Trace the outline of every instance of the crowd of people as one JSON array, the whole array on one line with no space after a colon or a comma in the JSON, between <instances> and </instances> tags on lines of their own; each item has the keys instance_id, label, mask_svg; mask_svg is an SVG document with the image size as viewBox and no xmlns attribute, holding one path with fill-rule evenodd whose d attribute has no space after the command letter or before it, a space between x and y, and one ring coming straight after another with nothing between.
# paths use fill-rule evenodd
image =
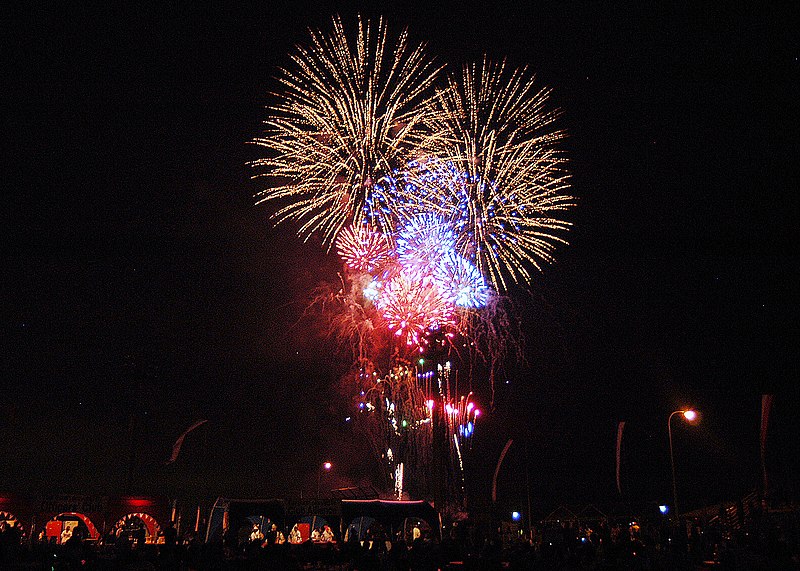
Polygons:
<instances>
[{"instance_id":1,"label":"crowd of people","mask_svg":"<svg viewBox=\"0 0 800 571\"><path fill-rule=\"evenodd\" d=\"M664 520L649 523L601 521L593 525L549 524L529 530L516 530L502 535L499 527L461 522L446 526L441 539L416 527L393 534L378 524L372 525L364 534L347 532L340 538L327 524L317 528L304 541L296 524L285 534L276 524L269 522L254 524L207 543L191 531L180 537L174 526L168 523L156 544L127 539L125 535L92 543L75 533L59 543L41 542L24 536L18 527L0 522L0 569L245 569L429 570L440 569L691 569L799 569L796 520L786 520L759 528L724 529L720 526Z\"/></svg>"},{"instance_id":2,"label":"crowd of people","mask_svg":"<svg viewBox=\"0 0 800 571\"><path fill-rule=\"evenodd\" d=\"M276 524L267 519L265 523L253 523L247 542L250 544L259 545L265 547L272 545L282 545L288 541L290 544L302 544L304 540L298 524L294 524L288 534L288 540L286 535L280 530ZM330 526L326 524L311 531L309 538L313 543L331 543L335 541L335 536ZM229 546L231 543L230 534L229 532L227 542ZM237 545L241 546L243 542L240 538ZM242 537L241 530L239 536Z\"/></svg>"}]
</instances>

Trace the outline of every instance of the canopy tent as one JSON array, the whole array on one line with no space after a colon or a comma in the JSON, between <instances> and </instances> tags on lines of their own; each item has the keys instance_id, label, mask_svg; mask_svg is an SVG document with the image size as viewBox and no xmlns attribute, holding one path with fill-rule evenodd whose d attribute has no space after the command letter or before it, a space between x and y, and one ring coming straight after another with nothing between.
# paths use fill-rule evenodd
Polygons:
<instances>
[{"instance_id":1,"label":"canopy tent","mask_svg":"<svg viewBox=\"0 0 800 571\"><path fill-rule=\"evenodd\" d=\"M562 505L557 508L541 521L544 523L561 523L566 522L573 523L577 523L580 519L573 511Z\"/></svg>"},{"instance_id":2,"label":"canopy tent","mask_svg":"<svg viewBox=\"0 0 800 571\"><path fill-rule=\"evenodd\" d=\"M341 510L342 514L342 532L354 526L360 530L359 539L364 531L364 518L370 518L380 525L393 537L404 534L409 520L422 520L428 524L436 539L441 539L441 521L439 513L428 503L424 501L357 500L342 500Z\"/></svg>"},{"instance_id":3,"label":"canopy tent","mask_svg":"<svg viewBox=\"0 0 800 571\"><path fill-rule=\"evenodd\" d=\"M250 527L254 517L277 524L279 528L283 529L285 522L286 508L283 500L277 499L250 500L225 498L219 497L215 502L210 515L206 532L206 542L221 540L225 529L237 530L244 525Z\"/></svg>"},{"instance_id":4,"label":"canopy tent","mask_svg":"<svg viewBox=\"0 0 800 571\"><path fill-rule=\"evenodd\" d=\"M596 524L608 520L608 516L597 508L596 506L589 504L577 514L578 520L582 523L592 523Z\"/></svg>"}]
</instances>

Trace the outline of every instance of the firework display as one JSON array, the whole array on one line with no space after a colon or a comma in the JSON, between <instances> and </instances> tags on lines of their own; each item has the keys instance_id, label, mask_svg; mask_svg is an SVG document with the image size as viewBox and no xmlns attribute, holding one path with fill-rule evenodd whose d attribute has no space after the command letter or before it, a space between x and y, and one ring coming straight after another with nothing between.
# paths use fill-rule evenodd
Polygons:
<instances>
[{"instance_id":1,"label":"firework display","mask_svg":"<svg viewBox=\"0 0 800 571\"><path fill-rule=\"evenodd\" d=\"M388 282L382 292L376 296L375 303L387 323L388 328L395 332L396 336L403 338L408 346L420 346L420 341L426 332L445 328L455 325L453 300L447 297L447 291L431 276L411 271L403 271Z\"/></svg>"},{"instance_id":2,"label":"firework display","mask_svg":"<svg viewBox=\"0 0 800 571\"><path fill-rule=\"evenodd\" d=\"M565 159L557 147L565 133L552 128L558 113L544 109L550 91L535 88L534 78L524 70L508 70L505 64L485 60L480 64L465 65L459 75L450 75L448 87L438 91L439 118L446 134L437 155L413 165L407 176L411 182L403 188L426 189L419 197L431 208L451 216L458 230L460 253L471 259L496 289L506 290L509 282L531 282L530 266L540 269L540 261L550 262L556 245L565 242L561 236L570 224L558 217L572 205L572 199L563 193L568 186Z\"/></svg>"},{"instance_id":3,"label":"firework display","mask_svg":"<svg viewBox=\"0 0 800 571\"><path fill-rule=\"evenodd\" d=\"M425 55L424 46L411 46L406 31L393 43L389 42L387 28L382 20L375 25L359 18L355 42L348 38L340 18L333 18L333 33L328 36L312 30L310 47L298 47L291 64L281 71L279 79L282 91L276 94L278 100L265 124L268 131L254 142L268 149L269 155L254 164L265 169L272 185L259 195L262 201L284 200L275 215L278 220L295 220L301 223L300 235L320 234L325 244L330 245L348 221L359 222L365 205L373 205L372 188L384 177L414 158L419 150L431 148L439 137L429 123L433 98L433 84L440 69ZM374 223L391 231L393 220L380 208L374 208Z\"/></svg>"},{"instance_id":4,"label":"firework display","mask_svg":"<svg viewBox=\"0 0 800 571\"><path fill-rule=\"evenodd\" d=\"M463 456L471 447L472 438L481 414L472 397L472 393L455 397L456 385L454 381L450 362L438 365L431 371L403 361L394 366L388 375L378 378L376 373L360 373L364 387L356 398L358 414L362 418L375 454L384 468L383 473L388 478L387 487L393 490L397 498L402 498L408 483L417 486L427 478L430 467L436 426L444 434L443 445L447 457L454 459L442 476L451 498L464 495L464 469Z\"/></svg>"},{"instance_id":5,"label":"firework display","mask_svg":"<svg viewBox=\"0 0 800 571\"><path fill-rule=\"evenodd\" d=\"M447 74L427 56L422 45L412 47L405 31L393 42L382 19L376 25L359 18L354 37L349 37L340 18L334 18L332 34L312 30L309 47L298 47L278 79L281 87L266 123L264 136L253 141L267 150L267 156L253 163L269 183L257 200L276 204L275 220L297 222L299 237L318 236L324 247L334 248L344 265L340 289L319 289L312 305L320 305L328 317L329 333L353 349L358 413L394 496L401 497L409 490L430 494L431 465L437 454L450 458L447 469L437 471L447 481L448 497L464 499L464 460L481 413L472 396L473 378L466 378L467 394L461 394L449 355L458 345L487 363L493 400L495 366L508 356L514 328L503 296L513 284L527 285L553 254L571 224L561 217L572 206L564 157L557 146L565 134L553 126L558 113L547 108L549 90L536 88L532 74L486 60ZM410 365L420 356L432 361L426 369Z\"/></svg>"},{"instance_id":6,"label":"firework display","mask_svg":"<svg viewBox=\"0 0 800 571\"><path fill-rule=\"evenodd\" d=\"M390 260L390 247L386 235L369 231L365 226L351 226L341 232L336 241L336 251L349 268L357 272L372 273L384 266Z\"/></svg>"}]
</instances>

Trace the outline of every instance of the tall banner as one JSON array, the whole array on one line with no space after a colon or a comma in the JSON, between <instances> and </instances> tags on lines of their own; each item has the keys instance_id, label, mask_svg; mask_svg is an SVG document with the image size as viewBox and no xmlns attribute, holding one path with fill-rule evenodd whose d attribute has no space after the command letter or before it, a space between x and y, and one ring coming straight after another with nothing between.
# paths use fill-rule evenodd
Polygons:
<instances>
[{"instance_id":1,"label":"tall banner","mask_svg":"<svg viewBox=\"0 0 800 571\"><path fill-rule=\"evenodd\" d=\"M760 435L760 452L764 494L766 495L769 489L768 484L768 479L766 467L766 448L769 417L772 406L774 395L770 394L766 394L762 396L761 424Z\"/></svg>"},{"instance_id":2,"label":"tall banner","mask_svg":"<svg viewBox=\"0 0 800 571\"><path fill-rule=\"evenodd\" d=\"M497 462L493 477L492 484L492 502L496 504L497 498L496 492L497 490L497 480L500 468L503 461L509 449L513 442L513 439L509 439L503 449Z\"/></svg>"},{"instance_id":3,"label":"tall banner","mask_svg":"<svg viewBox=\"0 0 800 571\"><path fill-rule=\"evenodd\" d=\"M621 458L621 444L625 421L620 421L618 424L616 444L616 482L618 491L620 495L622 495L621 486L620 472Z\"/></svg>"},{"instance_id":4,"label":"tall banner","mask_svg":"<svg viewBox=\"0 0 800 571\"><path fill-rule=\"evenodd\" d=\"M171 455L169 459L165 462L165 465L169 464L173 462L177 459L183 443L186 437L190 432L208 421L204 419L198 421L193 424L179 436L173 446Z\"/></svg>"}]
</instances>

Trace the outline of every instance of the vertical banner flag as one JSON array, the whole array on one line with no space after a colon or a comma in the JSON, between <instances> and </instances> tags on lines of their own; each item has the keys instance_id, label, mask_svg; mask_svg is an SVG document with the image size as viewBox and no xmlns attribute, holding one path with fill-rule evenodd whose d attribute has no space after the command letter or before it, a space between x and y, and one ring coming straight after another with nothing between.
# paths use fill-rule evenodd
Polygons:
<instances>
[{"instance_id":1,"label":"vertical banner flag","mask_svg":"<svg viewBox=\"0 0 800 571\"><path fill-rule=\"evenodd\" d=\"M620 421L618 424L616 444L616 481L618 492L622 496L620 475L621 453L621 444L625 421Z\"/></svg>"},{"instance_id":2,"label":"vertical banner flag","mask_svg":"<svg viewBox=\"0 0 800 571\"><path fill-rule=\"evenodd\" d=\"M492 484L492 502L496 504L497 498L496 492L497 490L497 480L500 468L503 461L509 449L513 442L513 439L509 439L503 449L497 462L493 477Z\"/></svg>"},{"instance_id":3,"label":"vertical banner flag","mask_svg":"<svg viewBox=\"0 0 800 571\"><path fill-rule=\"evenodd\" d=\"M190 432L208 421L204 419L205 420L200 420L191 425L190 427L181 434L173 445L171 457L165 462L165 465L174 462L178 456L183 443L186 437Z\"/></svg>"},{"instance_id":4,"label":"vertical banner flag","mask_svg":"<svg viewBox=\"0 0 800 571\"><path fill-rule=\"evenodd\" d=\"M768 427L770 411L773 403L774 395L770 394L766 394L762 396L761 424L760 435L760 452L764 494L766 495L768 491L768 480L766 466L766 444Z\"/></svg>"}]
</instances>

